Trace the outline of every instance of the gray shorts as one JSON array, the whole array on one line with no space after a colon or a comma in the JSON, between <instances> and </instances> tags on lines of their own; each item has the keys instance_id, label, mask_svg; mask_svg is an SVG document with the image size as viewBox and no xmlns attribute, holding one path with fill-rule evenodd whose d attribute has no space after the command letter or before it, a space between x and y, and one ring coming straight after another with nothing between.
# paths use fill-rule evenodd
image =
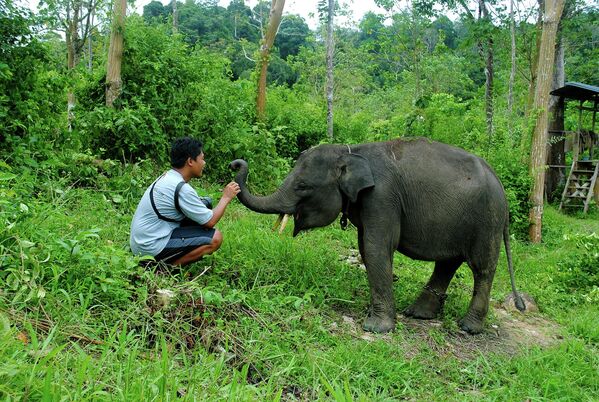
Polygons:
<instances>
[{"instance_id":1,"label":"gray shorts","mask_svg":"<svg viewBox=\"0 0 599 402\"><path fill-rule=\"evenodd\" d=\"M159 254L155 256L155 261L162 261L169 263L175 260L197 248L203 245L207 245L211 243L216 229L211 228L207 228L197 225L199 226L186 226L177 228L173 231L169 240L166 246Z\"/></svg>"}]
</instances>

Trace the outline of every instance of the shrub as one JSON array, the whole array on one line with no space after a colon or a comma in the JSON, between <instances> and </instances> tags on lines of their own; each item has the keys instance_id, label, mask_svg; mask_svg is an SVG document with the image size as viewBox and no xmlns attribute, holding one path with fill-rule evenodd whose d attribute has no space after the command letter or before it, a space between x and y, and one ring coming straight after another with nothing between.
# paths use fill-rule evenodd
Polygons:
<instances>
[{"instance_id":1,"label":"shrub","mask_svg":"<svg viewBox=\"0 0 599 402\"><path fill-rule=\"evenodd\" d=\"M576 233L578 234L564 235L563 239L566 242L575 244L576 248L576 252L558 264L558 268L560 274L558 280L562 283L561 291L568 295L572 295L572 302L576 303L587 302L591 304L595 304L599 303L599 236L597 233L585 234ZM580 297L573 297L577 295Z\"/></svg>"}]
</instances>

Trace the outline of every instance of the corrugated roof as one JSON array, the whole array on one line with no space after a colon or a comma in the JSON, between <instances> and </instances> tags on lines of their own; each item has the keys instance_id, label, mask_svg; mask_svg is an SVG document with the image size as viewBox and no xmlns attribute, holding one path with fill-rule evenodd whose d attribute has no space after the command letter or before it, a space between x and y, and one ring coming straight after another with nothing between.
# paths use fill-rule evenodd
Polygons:
<instances>
[{"instance_id":1,"label":"corrugated roof","mask_svg":"<svg viewBox=\"0 0 599 402\"><path fill-rule=\"evenodd\" d=\"M585 101L599 100L599 87L591 85L575 82L568 82L562 87L557 89L550 92L551 95L564 97L568 99L573 99Z\"/></svg>"}]
</instances>

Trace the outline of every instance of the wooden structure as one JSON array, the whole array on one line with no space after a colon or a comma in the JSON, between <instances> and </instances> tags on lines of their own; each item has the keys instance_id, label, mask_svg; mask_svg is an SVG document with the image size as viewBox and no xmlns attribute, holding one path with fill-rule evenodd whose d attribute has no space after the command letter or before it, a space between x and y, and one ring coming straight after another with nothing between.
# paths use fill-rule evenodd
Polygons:
<instances>
[{"instance_id":1,"label":"wooden structure","mask_svg":"<svg viewBox=\"0 0 599 402\"><path fill-rule=\"evenodd\" d=\"M551 155L550 168L555 169L565 177L565 154L569 137L571 136L572 161L564 187L559 208L576 208L581 209L586 213L593 200L599 205L599 137L595 131L596 117L599 105L599 87L573 82L568 82L562 87L551 92L551 95L559 97L557 109L549 131L552 150ZM578 126L576 132L568 132L563 130L564 100L579 100L578 111ZM592 121L590 129L583 129L583 112L592 112ZM551 164L557 160L563 162L560 164ZM561 116L561 125L556 121ZM556 158L561 152L561 158ZM555 178L555 174L548 176Z\"/></svg>"}]
</instances>

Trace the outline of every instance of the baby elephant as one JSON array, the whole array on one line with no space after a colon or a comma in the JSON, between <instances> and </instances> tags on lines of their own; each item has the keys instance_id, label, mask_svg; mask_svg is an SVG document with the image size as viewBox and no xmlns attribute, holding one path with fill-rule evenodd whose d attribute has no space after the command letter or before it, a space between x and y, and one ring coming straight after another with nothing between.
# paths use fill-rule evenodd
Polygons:
<instances>
[{"instance_id":1,"label":"baby elephant","mask_svg":"<svg viewBox=\"0 0 599 402\"><path fill-rule=\"evenodd\" d=\"M303 230L330 225L342 212L342 227L348 220L357 227L359 250L366 267L370 289L370 309L362 327L368 332L387 332L395 328L396 313L393 292L392 261L395 250L413 259L435 262L434 272L416 300L404 313L415 318L430 319L439 314L446 296L446 290L458 267L465 261L471 269L474 277L474 291L467 313L459 322L460 328L472 334L480 333L488 311L490 292L503 239L505 245L513 291L518 309L524 310L525 306L515 289L509 242L508 207L504 190L496 174L484 160L461 149L422 138L414 138L356 145L321 145L303 152L279 189L270 195L262 197L250 194L246 187L248 168L246 161L234 160L230 167L238 171L235 179L242 189L237 198L249 209L261 213L292 215L295 221L294 236Z\"/></svg>"}]
</instances>

